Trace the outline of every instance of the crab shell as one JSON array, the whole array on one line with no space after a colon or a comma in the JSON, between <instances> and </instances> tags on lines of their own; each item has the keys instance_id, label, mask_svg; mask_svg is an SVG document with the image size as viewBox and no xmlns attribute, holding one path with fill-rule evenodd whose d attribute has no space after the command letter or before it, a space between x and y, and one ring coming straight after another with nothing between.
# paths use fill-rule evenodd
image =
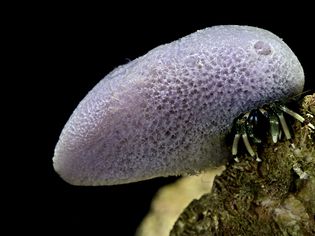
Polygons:
<instances>
[{"instance_id":1,"label":"crab shell","mask_svg":"<svg viewBox=\"0 0 315 236\"><path fill-rule=\"evenodd\" d=\"M282 100L301 92L304 85L304 77L303 70L297 58L287 45L277 36L265 30L253 27L228 25L208 28L196 32L171 43L160 46L150 51L145 55L115 69L97 84L79 104L64 127L54 153L53 164L57 173L68 183L76 185L112 185L138 181L161 176L192 174L223 164L230 153L223 139L231 127L234 118L241 113L275 100Z\"/></svg>"}]
</instances>

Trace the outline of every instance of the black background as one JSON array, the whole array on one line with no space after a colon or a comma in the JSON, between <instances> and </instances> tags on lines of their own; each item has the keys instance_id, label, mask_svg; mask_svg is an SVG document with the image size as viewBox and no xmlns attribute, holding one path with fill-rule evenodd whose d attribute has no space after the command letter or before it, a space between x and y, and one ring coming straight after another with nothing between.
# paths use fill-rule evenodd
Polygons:
<instances>
[{"instance_id":1,"label":"black background","mask_svg":"<svg viewBox=\"0 0 315 236\"><path fill-rule=\"evenodd\" d=\"M248 10L247 6L236 8L224 4L220 6L192 3L184 10L178 7L172 8L166 4L128 6L124 4L91 6L76 3L74 4L54 4L27 6L27 10L22 7L14 13L19 17L9 17L7 23L15 22L13 27L9 27L16 35L14 41L17 50L14 55L24 65L20 67L23 72L20 85L25 87L22 100L26 98L28 102L23 113L24 125L28 128L27 137L23 141L27 147L16 151L23 153L18 160L23 170L23 174L12 187L14 194L14 201L9 220L23 222L17 225L32 232L39 231L44 235L48 232L56 231L61 233L72 232L87 232L87 235L133 235L138 225L149 209L151 199L159 187L171 182L177 178L162 178L125 185L97 187L78 187L69 185L61 180L52 168L52 158L55 144L65 123L79 102L93 86L114 68L140 56L156 46L173 41L197 30L215 25L228 24L250 25L267 29L285 40L298 57L304 68L307 82L306 88L314 88L314 59L314 38L312 34L314 16L308 13L306 5L302 8L292 5L290 10L286 9L287 5L277 8L267 3L255 6ZM19 229L16 225L11 230Z\"/></svg>"}]
</instances>

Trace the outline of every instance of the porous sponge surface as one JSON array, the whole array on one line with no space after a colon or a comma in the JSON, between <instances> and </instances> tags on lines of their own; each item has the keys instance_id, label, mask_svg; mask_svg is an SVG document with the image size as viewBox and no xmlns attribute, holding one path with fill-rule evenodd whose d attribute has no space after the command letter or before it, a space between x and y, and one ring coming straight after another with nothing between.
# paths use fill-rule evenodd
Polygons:
<instances>
[{"instance_id":1,"label":"porous sponge surface","mask_svg":"<svg viewBox=\"0 0 315 236\"><path fill-rule=\"evenodd\" d=\"M63 131L55 150L54 165L57 172L69 183L81 185L102 185L126 183L161 176L184 174L192 174L223 163L229 153L223 138L231 127L233 119L239 114L271 101L287 98L302 91L304 83L303 70L296 56L280 38L266 30L247 26L217 26L198 31L171 43L160 46L152 50L145 55L125 65L118 67L97 84L81 102L70 118Z\"/></svg>"}]
</instances>

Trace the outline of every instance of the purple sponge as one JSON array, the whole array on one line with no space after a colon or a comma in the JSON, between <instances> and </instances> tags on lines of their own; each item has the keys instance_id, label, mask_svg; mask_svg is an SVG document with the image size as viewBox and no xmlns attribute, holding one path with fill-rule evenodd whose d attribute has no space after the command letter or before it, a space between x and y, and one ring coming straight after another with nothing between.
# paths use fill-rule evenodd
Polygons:
<instances>
[{"instance_id":1,"label":"purple sponge","mask_svg":"<svg viewBox=\"0 0 315 236\"><path fill-rule=\"evenodd\" d=\"M254 27L229 25L206 28L171 43L160 46L150 51L145 55L115 69L96 85L80 103L65 126L57 143L53 160L55 169L64 180L73 185L112 185L138 181L161 176L192 174L223 164L230 153L223 139L231 127L234 118L243 112L272 101L285 99L302 91L304 84L303 70L296 56L282 40L268 31Z\"/></svg>"}]
</instances>

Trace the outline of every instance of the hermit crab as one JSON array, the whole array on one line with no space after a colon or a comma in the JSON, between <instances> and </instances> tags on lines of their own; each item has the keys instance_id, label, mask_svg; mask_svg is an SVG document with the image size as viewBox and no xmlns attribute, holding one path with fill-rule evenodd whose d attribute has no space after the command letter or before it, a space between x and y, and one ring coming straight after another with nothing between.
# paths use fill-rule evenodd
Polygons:
<instances>
[{"instance_id":1,"label":"hermit crab","mask_svg":"<svg viewBox=\"0 0 315 236\"><path fill-rule=\"evenodd\" d=\"M256 161L261 161L257 154L253 149L251 143L258 144L262 143L262 139L265 133L271 134L270 135L273 143L277 143L283 136L287 140L291 140L292 136L290 129L285 118L285 114L289 115L302 123L310 128L310 129L315 130L315 126L309 122L302 116L294 111L288 108L284 103L277 101L252 110L249 112L242 113L241 115L234 120L233 130L232 132L234 135L232 147L231 151L235 161L239 162L238 156L238 152L239 142L241 138L247 151L252 157L256 157ZM263 127L268 127L269 130L261 130L265 128Z\"/></svg>"}]
</instances>

